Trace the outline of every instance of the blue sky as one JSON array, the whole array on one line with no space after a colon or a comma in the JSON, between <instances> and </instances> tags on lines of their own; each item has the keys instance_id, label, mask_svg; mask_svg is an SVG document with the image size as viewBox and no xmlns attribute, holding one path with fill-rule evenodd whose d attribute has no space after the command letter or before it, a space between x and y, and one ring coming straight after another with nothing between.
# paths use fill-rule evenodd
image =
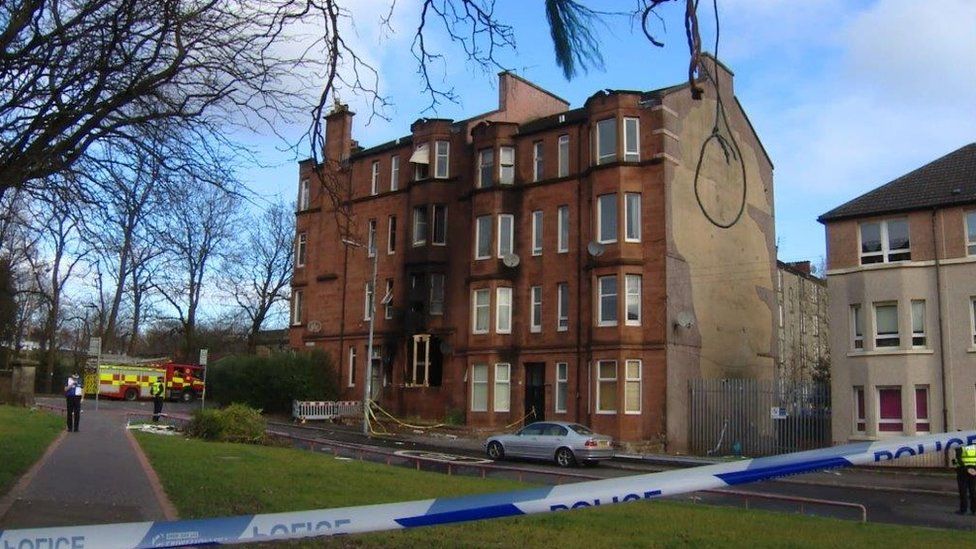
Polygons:
<instances>
[{"instance_id":1,"label":"blue sky","mask_svg":"<svg viewBox=\"0 0 976 549\"><path fill-rule=\"evenodd\" d=\"M818 262L824 254L824 232L817 215L976 139L976 2L969 0L866 0L725 0L719 2L721 33L719 56L735 73L735 90L774 163L776 229L780 258L787 261L808 259ZM388 10L390 0L353 0L345 35L379 71L381 91L393 104L370 122L370 108L363 98L342 90L339 97L357 112L352 136L365 147L408 134L410 124L422 115L461 119L496 107L496 68L486 72L464 61L463 52L442 35L432 34L428 42L445 56L445 63L432 65L435 78L463 98L457 104L443 103L430 112L409 50L419 18L419 0L398 0L389 30L379 26L379 17ZM498 18L512 25L518 50L498 53L501 64L578 106L600 88L651 89L682 82L687 74L688 53L684 35L682 6L675 3L659 9L667 28L656 27L666 48L652 47L628 18L618 18L598 31L605 64L568 82L556 67L541 0L497 0ZM255 134L246 137L269 168L244 170L241 176L260 195L293 201L297 186L297 157L279 139ZM712 51L715 37L711 3L704 1L700 5L703 48ZM634 7L634 0L582 1L604 11L625 11ZM276 129L292 139L300 138L304 125Z\"/></svg>"}]
</instances>

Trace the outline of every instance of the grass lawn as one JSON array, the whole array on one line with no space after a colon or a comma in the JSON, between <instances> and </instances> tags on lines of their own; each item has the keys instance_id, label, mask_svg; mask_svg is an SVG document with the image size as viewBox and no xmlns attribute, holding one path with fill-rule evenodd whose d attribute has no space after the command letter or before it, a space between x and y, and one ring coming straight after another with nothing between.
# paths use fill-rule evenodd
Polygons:
<instances>
[{"instance_id":1,"label":"grass lawn","mask_svg":"<svg viewBox=\"0 0 976 549\"><path fill-rule=\"evenodd\" d=\"M696 547L703 546L804 547L845 546L870 547L965 546L972 542L972 533L843 521L796 515L658 501L576 511L467 523L449 526L292 542L287 547L561 547ZM354 461L336 460L327 455L291 449L204 442L179 438L136 434L182 518L290 511L402 501L509 490L527 487L515 482L451 476Z\"/></svg>"},{"instance_id":2,"label":"grass lawn","mask_svg":"<svg viewBox=\"0 0 976 549\"><path fill-rule=\"evenodd\" d=\"M40 411L32 411L26 408L7 406L0 406L0 494L5 494L23 473L27 471L40 457L51 443L65 427L64 419L52 413Z\"/></svg>"}]
</instances>

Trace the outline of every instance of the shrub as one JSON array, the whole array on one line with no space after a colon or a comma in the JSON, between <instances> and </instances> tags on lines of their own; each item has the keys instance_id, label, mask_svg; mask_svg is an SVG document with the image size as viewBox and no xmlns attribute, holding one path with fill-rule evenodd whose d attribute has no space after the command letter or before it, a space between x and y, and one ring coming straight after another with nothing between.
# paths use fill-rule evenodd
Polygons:
<instances>
[{"instance_id":1,"label":"shrub","mask_svg":"<svg viewBox=\"0 0 976 549\"><path fill-rule=\"evenodd\" d=\"M265 436L266 422L260 411L242 404L233 404L223 409L208 409L195 411L186 433L192 437L211 441L253 443L263 443Z\"/></svg>"},{"instance_id":2,"label":"shrub","mask_svg":"<svg viewBox=\"0 0 976 549\"><path fill-rule=\"evenodd\" d=\"M328 354L320 352L307 353L279 353L269 357L247 356L234 356L225 358L213 364L207 373L208 398L221 404L240 403L272 413L291 413L293 400L336 400L338 393L334 364Z\"/></svg>"},{"instance_id":3,"label":"shrub","mask_svg":"<svg viewBox=\"0 0 976 549\"><path fill-rule=\"evenodd\" d=\"M221 440L227 442L259 443L263 441L265 435L266 419L261 415L261 411L242 404L233 404L224 409L220 410L221 425L222 429Z\"/></svg>"},{"instance_id":4,"label":"shrub","mask_svg":"<svg viewBox=\"0 0 976 549\"><path fill-rule=\"evenodd\" d=\"M195 411L186 431L189 436L206 440L215 441L220 440L222 431L220 410L214 409L204 409Z\"/></svg>"}]
</instances>

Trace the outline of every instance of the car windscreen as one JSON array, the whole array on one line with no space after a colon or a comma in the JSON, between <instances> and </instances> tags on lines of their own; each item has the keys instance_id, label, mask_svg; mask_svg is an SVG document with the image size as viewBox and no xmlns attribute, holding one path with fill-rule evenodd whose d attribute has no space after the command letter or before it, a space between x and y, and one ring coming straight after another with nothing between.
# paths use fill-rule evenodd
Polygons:
<instances>
[{"instance_id":1,"label":"car windscreen","mask_svg":"<svg viewBox=\"0 0 976 549\"><path fill-rule=\"evenodd\" d=\"M582 425L576 424L572 424L568 426L576 433L580 435L585 436L594 434L594 432L588 428Z\"/></svg>"}]
</instances>

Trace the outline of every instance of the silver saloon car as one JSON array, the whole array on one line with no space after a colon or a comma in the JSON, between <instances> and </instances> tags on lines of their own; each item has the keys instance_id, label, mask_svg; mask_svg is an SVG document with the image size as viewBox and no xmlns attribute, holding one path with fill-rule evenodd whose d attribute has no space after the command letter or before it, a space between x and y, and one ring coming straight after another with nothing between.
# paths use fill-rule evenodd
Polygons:
<instances>
[{"instance_id":1,"label":"silver saloon car","mask_svg":"<svg viewBox=\"0 0 976 549\"><path fill-rule=\"evenodd\" d=\"M579 464L594 464L600 460L613 458L613 442L612 437L595 433L587 427L574 423L551 421L531 423L513 434L494 435L486 439L484 446L488 456L494 460L516 457L553 460L560 466L569 467Z\"/></svg>"}]
</instances>

